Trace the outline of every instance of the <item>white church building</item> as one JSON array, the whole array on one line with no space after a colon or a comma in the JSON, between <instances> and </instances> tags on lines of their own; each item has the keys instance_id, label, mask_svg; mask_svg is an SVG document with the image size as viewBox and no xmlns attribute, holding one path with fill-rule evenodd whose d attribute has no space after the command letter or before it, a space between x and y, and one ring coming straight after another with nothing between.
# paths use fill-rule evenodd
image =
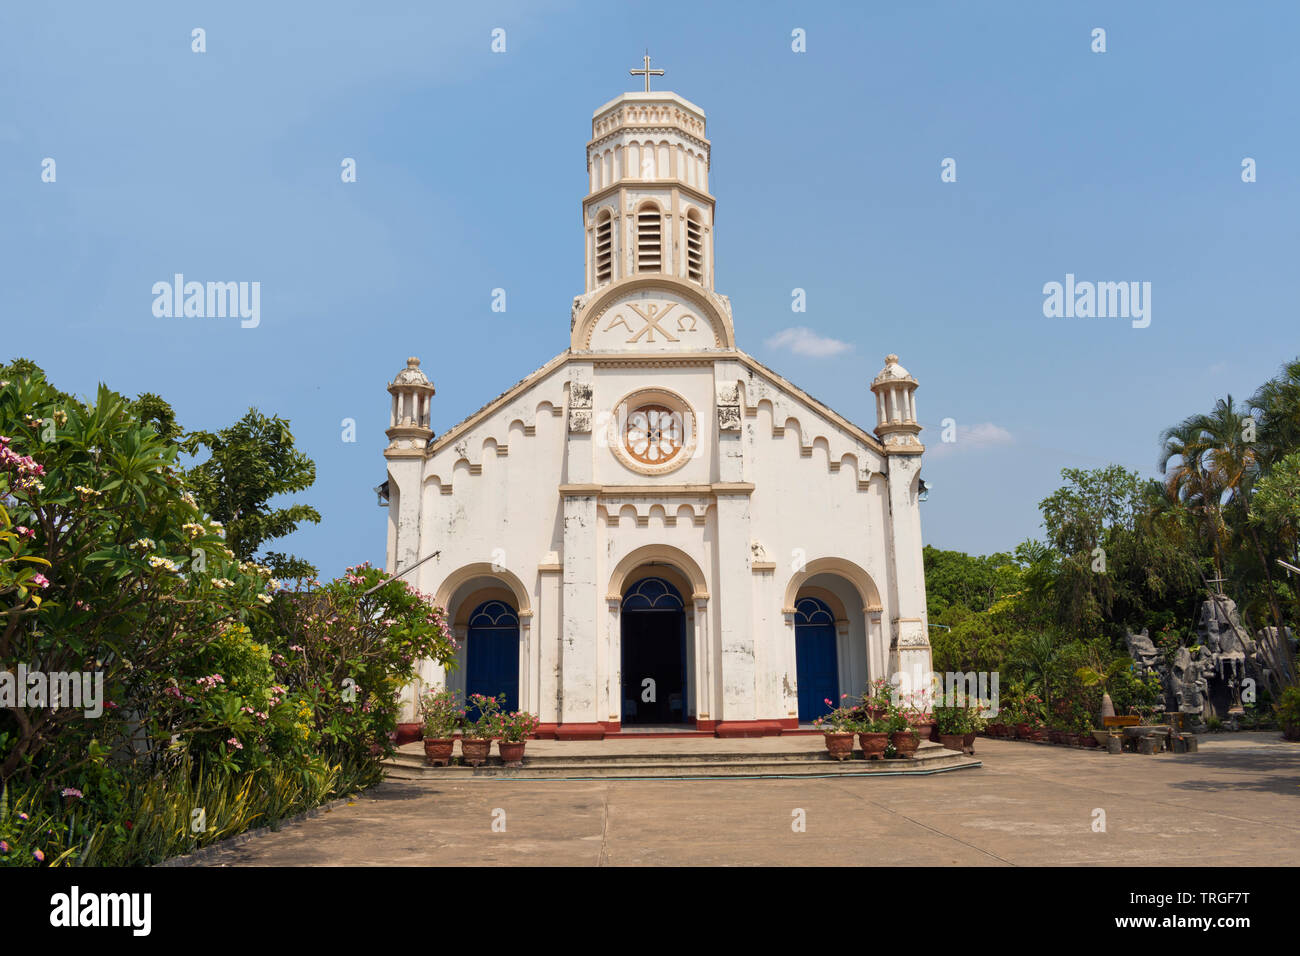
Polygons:
<instances>
[{"instance_id":1,"label":"white church building","mask_svg":"<svg viewBox=\"0 0 1300 956\"><path fill-rule=\"evenodd\" d=\"M931 670L919 510L921 454L912 378L892 354L870 385L877 418L871 431L847 419L738 348L730 301L714 290L714 198L709 189L710 150L703 110L672 92L624 93L595 111L587 151L589 191L583 200L585 289L572 303L568 348L461 422L437 435L431 428L434 387L415 357L394 377L387 449L387 569L436 597L459 643L457 666L446 671L427 661L406 702L425 685L507 696L507 706L539 715L542 736L584 740L650 728L738 736L780 734L825 713L825 700L861 694L868 681L902 672L918 678Z\"/></svg>"}]
</instances>

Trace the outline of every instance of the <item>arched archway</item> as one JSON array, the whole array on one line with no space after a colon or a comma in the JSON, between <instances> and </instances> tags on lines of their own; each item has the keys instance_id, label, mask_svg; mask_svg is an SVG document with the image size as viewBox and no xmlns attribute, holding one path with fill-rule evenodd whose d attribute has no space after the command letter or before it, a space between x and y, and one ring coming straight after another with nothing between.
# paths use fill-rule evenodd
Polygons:
<instances>
[{"instance_id":1,"label":"arched archway","mask_svg":"<svg viewBox=\"0 0 1300 956\"><path fill-rule=\"evenodd\" d=\"M862 567L844 558L826 557L807 562L801 570L792 575L786 587L783 611L787 614L793 614L795 610L794 606L801 587L810 579L819 574L830 573L846 579L853 584L862 600L864 610L878 612L882 609L880 594L871 576Z\"/></svg>"},{"instance_id":2,"label":"arched archway","mask_svg":"<svg viewBox=\"0 0 1300 956\"><path fill-rule=\"evenodd\" d=\"M801 723L821 715L813 710L828 697L838 704L842 694L858 696L872 680L888 676L889 645L883 626L883 610L880 594L871 576L860 566L844 558L826 557L810 561L786 583L783 608L788 634L785 644L786 666L796 675L795 692L786 692L787 712L797 711ZM809 613L815 606L824 613L815 616Z\"/></svg>"},{"instance_id":3,"label":"arched archway","mask_svg":"<svg viewBox=\"0 0 1300 956\"><path fill-rule=\"evenodd\" d=\"M476 577L490 578L494 579L510 589L517 602L516 609L521 618L528 618L532 616L531 604L528 590L517 576L506 568L486 562L478 562L461 567L444 578L435 593L435 603L445 609L457 588Z\"/></svg>"},{"instance_id":4,"label":"arched archway","mask_svg":"<svg viewBox=\"0 0 1300 956\"><path fill-rule=\"evenodd\" d=\"M624 600L634 598L628 613L638 614L637 604L648 593L637 585L645 579L658 579L668 585L682 607L676 612L676 632L666 624L651 625L653 611L647 610L629 633L637 641L635 627L660 627L660 650L665 654L675 646L677 655L673 676L668 679L667 699L662 694L663 677L656 678L657 695L668 711L648 718L656 722L694 722L698 729L712 730L717 719L709 717L718 697L716 652L711 639L708 582L699 564L688 553L668 545L652 544L635 549L622 558L611 573L607 590L606 658L611 671L607 694L602 696L611 722L621 725L625 712L634 724L646 715L640 710L643 679L654 674L634 672L642 663L635 652L630 656L633 670L624 672ZM667 590L654 593L659 601L670 600ZM623 705L634 697L638 708L635 712ZM676 707L671 695L680 693L681 704Z\"/></svg>"},{"instance_id":5,"label":"arched archway","mask_svg":"<svg viewBox=\"0 0 1300 956\"><path fill-rule=\"evenodd\" d=\"M449 574L436 588L434 601L446 610L453 635L460 644L455 668L431 675L434 683L441 683L466 697L473 692L493 696L504 693L511 709L536 711L538 707L537 675L539 671L537 642L532 640L531 621L533 614L529 591L515 574L503 567L481 562L465 565Z\"/></svg>"},{"instance_id":6,"label":"arched archway","mask_svg":"<svg viewBox=\"0 0 1300 956\"><path fill-rule=\"evenodd\" d=\"M621 600L630 574L643 565L668 564L686 576L693 590L692 595L682 595L684 599L707 600L709 596L707 580L698 563L684 551L667 545L651 544L633 550L618 562L611 575L607 594L608 600Z\"/></svg>"}]
</instances>

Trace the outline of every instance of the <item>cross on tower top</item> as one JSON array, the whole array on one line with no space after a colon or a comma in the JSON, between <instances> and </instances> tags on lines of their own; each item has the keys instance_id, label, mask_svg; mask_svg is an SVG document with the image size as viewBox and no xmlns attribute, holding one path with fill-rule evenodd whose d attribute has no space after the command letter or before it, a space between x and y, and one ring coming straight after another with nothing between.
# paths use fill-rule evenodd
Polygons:
<instances>
[{"instance_id":1,"label":"cross on tower top","mask_svg":"<svg viewBox=\"0 0 1300 956\"><path fill-rule=\"evenodd\" d=\"M650 57L647 50L644 60L644 66L642 70L629 70L629 75L644 75L645 79L645 92L650 92L650 75L662 76L666 72L662 69L650 70Z\"/></svg>"}]
</instances>

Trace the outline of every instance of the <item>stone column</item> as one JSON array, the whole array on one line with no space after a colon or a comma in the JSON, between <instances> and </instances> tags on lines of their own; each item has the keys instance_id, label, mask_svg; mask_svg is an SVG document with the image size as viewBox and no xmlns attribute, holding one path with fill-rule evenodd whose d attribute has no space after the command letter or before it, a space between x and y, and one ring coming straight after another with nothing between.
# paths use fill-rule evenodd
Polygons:
<instances>
[{"instance_id":1,"label":"stone column","mask_svg":"<svg viewBox=\"0 0 1300 956\"><path fill-rule=\"evenodd\" d=\"M541 576L537 614L534 619L534 655L537 665L532 677L535 690L536 712L542 725L538 732L553 737L559 718L560 669L561 663L560 647L561 633L560 602L563 566L553 553L539 568Z\"/></svg>"},{"instance_id":2,"label":"stone column","mask_svg":"<svg viewBox=\"0 0 1300 956\"><path fill-rule=\"evenodd\" d=\"M915 488L920 457L910 454L890 454L888 481L891 518L891 555L894 573L893 628L890 664L893 671L904 674L911 690L929 690L928 678L933 669L926 617L924 574L919 519L919 503Z\"/></svg>"},{"instance_id":3,"label":"stone column","mask_svg":"<svg viewBox=\"0 0 1300 956\"><path fill-rule=\"evenodd\" d=\"M600 705L602 719L621 722L621 596L606 595L605 658L605 679L602 685L602 699Z\"/></svg>"},{"instance_id":4,"label":"stone column","mask_svg":"<svg viewBox=\"0 0 1300 956\"><path fill-rule=\"evenodd\" d=\"M694 626L696 673L696 707L697 721L704 725L703 729L711 729L718 719L715 706L716 696L714 656L708 623L708 599L696 597L694 601Z\"/></svg>"}]
</instances>

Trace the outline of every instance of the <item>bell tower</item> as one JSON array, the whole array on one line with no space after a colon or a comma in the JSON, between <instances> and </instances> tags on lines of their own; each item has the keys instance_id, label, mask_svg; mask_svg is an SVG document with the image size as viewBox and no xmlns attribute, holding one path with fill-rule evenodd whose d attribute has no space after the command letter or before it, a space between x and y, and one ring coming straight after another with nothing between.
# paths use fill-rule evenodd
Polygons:
<instances>
[{"instance_id":1,"label":"bell tower","mask_svg":"<svg viewBox=\"0 0 1300 956\"><path fill-rule=\"evenodd\" d=\"M590 190L583 203L586 256L585 290L590 293L610 283L633 276L662 274L696 283L711 292L714 284L713 230L715 200L708 190L710 144L706 137L705 114L698 106L671 92L651 92L650 77L664 72L650 69L648 54L643 69L629 72L645 78L645 91L624 93L594 111L591 138L586 148Z\"/></svg>"}]
</instances>

